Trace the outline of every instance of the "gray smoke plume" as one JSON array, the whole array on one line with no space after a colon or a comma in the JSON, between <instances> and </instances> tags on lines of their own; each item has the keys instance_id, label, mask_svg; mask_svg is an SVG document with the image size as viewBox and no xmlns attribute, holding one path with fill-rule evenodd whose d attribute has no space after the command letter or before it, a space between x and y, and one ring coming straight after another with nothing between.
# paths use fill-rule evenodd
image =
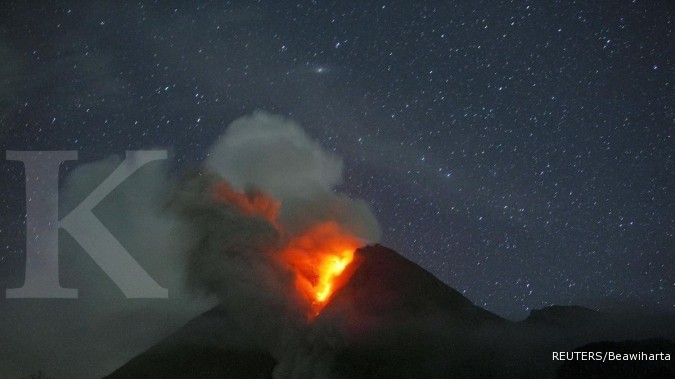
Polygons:
<instances>
[{"instance_id":1,"label":"gray smoke plume","mask_svg":"<svg viewBox=\"0 0 675 379\"><path fill-rule=\"evenodd\" d=\"M220 139L212 147L206 165L240 190L250 187L255 187L281 201L281 223L288 232L296 233L323 220L336 220L341 226L366 242L375 242L380 239L381 232L373 212L364 201L354 200L334 192L334 188L342 183L343 165L340 157L324 149L307 135L297 123L278 115L257 111L251 115L242 117L232 122Z\"/></svg>"},{"instance_id":2,"label":"gray smoke plume","mask_svg":"<svg viewBox=\"0 0 675 379\"><path fill-rule=\"evenodd\" d=\"M227 347L238 349L260 348L270 352L279 363L275 371L276 378L321 377L330 367L333 352L341 343L341 333L330 326L307 322L307 301L294 289L294 275L275 258L275 254L294 236L324 220L334 220L343 228L366 242L375 242L379 236L379 228L372 212L365 203L334 192L333 188L342 181L342 163L339 157L323 149L296 124L279 116L257 112L235 121L214 145L204 166L177 179L172 177L166 161L148 163L122 183L95 207L94 214L147 273L169 292L169 299L127 299L120 290L92 260L74 238L62 231L59 238L59 253L62 287L80 289L80 299L72 302L29 300L0 307L0 316L13 322L0 327L7 346L13 346L0 360L0 374L30 372L37 364L61 377L103 376L167 336L189 320L218 304L236 324L236 333L217 340ZM109 157L100 161L81 164L71 171L60 189L59 208L61 218L69 213L125 161L123 157ZM248 214L226 201L214 201L212 188L226 180L253 202L265 199L268 193L280 201L279 216L273 225L269 218ZM81 357L78 367L64 367L62 363ZM26 362L24 367L15 367L12 362ZM56 345L63 347L56 350L48 348ZM35 346L45 347L36 352Z\"/></svg>"},{"instance_id":3,"label":"gray smoke plume","mask_svg":"<svg viewBox=\"0 0 675 379\"><path fill-rule=\"evenodd\" d=\"M332 353L341 342L340 333L325 325L315 325L306 321L307 305L294 287L293 274L274 257L290 239L318 223L331 220L366 243L378 241L380 230L373 213L365 202L351 200L347 196L335 193L333 188L342 181L342 161L336 155L326 151L295 123L282 117L262 112L235 120L212 148L205 168L189 173L177 184L170 201L171 207L183 222L180 232L181 239L187 242L186 258L187 280L192 288L218 297L225 309L257 345L270 351L279 363L274 373L277 378L315 378L327 375L332 359ZM280 202L279 217L271 220L263 215L249 212L237 204L214 196L214 188L225 182L246 195L238 201L250 204L268 200L268 194Z\"/></svg>"}]
</instances>

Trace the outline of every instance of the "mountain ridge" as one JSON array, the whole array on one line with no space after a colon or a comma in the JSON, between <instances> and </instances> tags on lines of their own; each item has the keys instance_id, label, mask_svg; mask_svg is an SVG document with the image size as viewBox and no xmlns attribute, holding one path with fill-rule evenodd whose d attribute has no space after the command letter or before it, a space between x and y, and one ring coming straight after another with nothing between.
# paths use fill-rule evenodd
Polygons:
<instances>
[{"instance_id":1,"label":"mountain ridge","mask_svg":"<svg viewBox=\"0 0 675 379\"><path fill-rule=\"evenodd\" d=\"M446 285L427 271L398 253L381 245L373 245L357 249L350 279L335 292L320 314L295 337L301 348L288 354L291 364L306 364L310 369L291 370L283 377L298 378L316 377L311 370L317 360L327 378L413 377L418 378L470 377L475 378L534 378L553 377L561 362L551 361L551 351L570 351L579 346L601 340L619 340L628 337L651 338L656 337L675 338L675 330L656 326L646 327L639 333L625 333L627 323L614 320L612 315L577 306L554 306L532 311L525 320L517 322L510 321L477 306L457 291ZM286 360L259 341L249 337L254 327L243 325L222 304L193 319L169 337L136 357L109 375L106 379L120 379L144 377L193 378L228 377L232 378L271 377L280 360Z\"/></svg>"}]
</instances>

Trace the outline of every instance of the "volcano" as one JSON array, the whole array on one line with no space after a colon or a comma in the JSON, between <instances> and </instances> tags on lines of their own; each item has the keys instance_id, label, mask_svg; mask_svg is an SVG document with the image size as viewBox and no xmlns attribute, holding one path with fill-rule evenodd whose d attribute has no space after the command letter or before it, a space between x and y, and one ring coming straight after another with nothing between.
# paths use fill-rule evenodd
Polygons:
<instances>
[{"instance_id":1,"label":"volcano","mask_svg":"<svg viewBox=\"0 0 675 379\"><path fill-rule=\"evenodd\" d=\"M636 320L619 320L615 317L581 307L552 307L534 311L528 319L520 322L509 321L479 307L420 267L396 252L381 245L374 245L356 249L348 282L335 292L318 316L307 321L309 325L307 335L301 338L311 342L306 354L324 359L330 369L321 376L337 378L552 378L562 363L551 360L551 351L571 351L575 348L595 341L635 338L675 337L675 319L670 314L665 321L640 329L639 333L627 334L626 330L635 330ZM241 325L225 306L218 306L192 320L170 336L136 357L109 375L107 379L146 378L271 378L279 363L265 342L250 338L252 325ZM321 343L315 341L318 331L325 334L330 329L333 342ZM318 376L298 373L281 377L308 378ZM574 377L567 368L564 377ZM671 325L668 330L657 325ZM671 370L672 366L665 365L663 370ZM650 321L642 320L642 324L649 325Z\"/></svg>"}]
</instances>

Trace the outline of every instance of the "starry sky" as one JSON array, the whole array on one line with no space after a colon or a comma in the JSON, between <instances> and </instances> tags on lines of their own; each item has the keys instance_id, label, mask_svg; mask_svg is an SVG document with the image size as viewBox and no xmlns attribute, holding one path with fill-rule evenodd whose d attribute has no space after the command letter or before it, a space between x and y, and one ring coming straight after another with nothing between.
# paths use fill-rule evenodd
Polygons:
<instances>
[{"instance_id":1,"label":"starry sky","mask_svg":"<svg viewBox=\"0 0 675 379\"><path fill-rule=\"evenodd\" d=\"M79 164L136 149L167 148L174 171L204 159L211 144L234 119L260 109L291 117L326 148L345 157L345 181L338 190L370 202L383 228L382 243L401 252L482 307L512 319L524 318L531 309L553 304L583 304L597 307L617 301L673 309L675 305L675 88L675 4L671 1L475 1L445 2L389 1L170 2L5 2L0 17L0 145L3 151L0 208L0 284L5 288L18 286L24 269L25 231L24 177L22 165L4 160L5 150L79 150ZM64 164L62 176L77 164Z\"/></svg>"}]
</instances>

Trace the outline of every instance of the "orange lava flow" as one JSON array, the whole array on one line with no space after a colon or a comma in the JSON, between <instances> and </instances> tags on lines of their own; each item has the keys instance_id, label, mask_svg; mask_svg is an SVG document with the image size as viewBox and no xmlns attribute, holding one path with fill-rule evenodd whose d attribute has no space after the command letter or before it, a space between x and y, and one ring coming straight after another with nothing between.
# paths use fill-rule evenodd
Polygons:
<instances>
[{"instance_id":1,"label":"orange lava flow","mask_svg":"<svg viewBox=\"0 0 675 379\"><path fill-rule=\"evenodd\" d=\"M292 236L283 250L277 255L283 264L290 268L294 274L294 283L296 288L303 296L310 306L311 312L307 315L310 319L316 317L328 302L333 294L349 279L344 273L349 264L353 261L355 250L363 244L361 240L342 228L336 221L323 221L308 228L298 236ZM283 235L283 231L277 220L281 203L267 194L253 191L246 193L239 192L231 187L227 182L223 181L216 184L212 189L212 195L214 200L228 203L238 209L242 214L252 217L261 217L269 221Z\"/></svg>"},{"instance_id":2,"label":"orange lava flow","mask_svg":"<svg viewBox=\"0 0 675 379\"><path fill-rule=\"evenodd\" d=\"M329 301L331 297L348 279L342 275L347 267L353 260L355 250L362 244L360 240L346 232L336 223L336 222L328 221L316 225L308 229L305 233L292 239L289 244L280 255L281 259L295 270L295 283L296 287L310 303L312 312L308 317L315 317Z\"/></svg>"}]
</instances>

